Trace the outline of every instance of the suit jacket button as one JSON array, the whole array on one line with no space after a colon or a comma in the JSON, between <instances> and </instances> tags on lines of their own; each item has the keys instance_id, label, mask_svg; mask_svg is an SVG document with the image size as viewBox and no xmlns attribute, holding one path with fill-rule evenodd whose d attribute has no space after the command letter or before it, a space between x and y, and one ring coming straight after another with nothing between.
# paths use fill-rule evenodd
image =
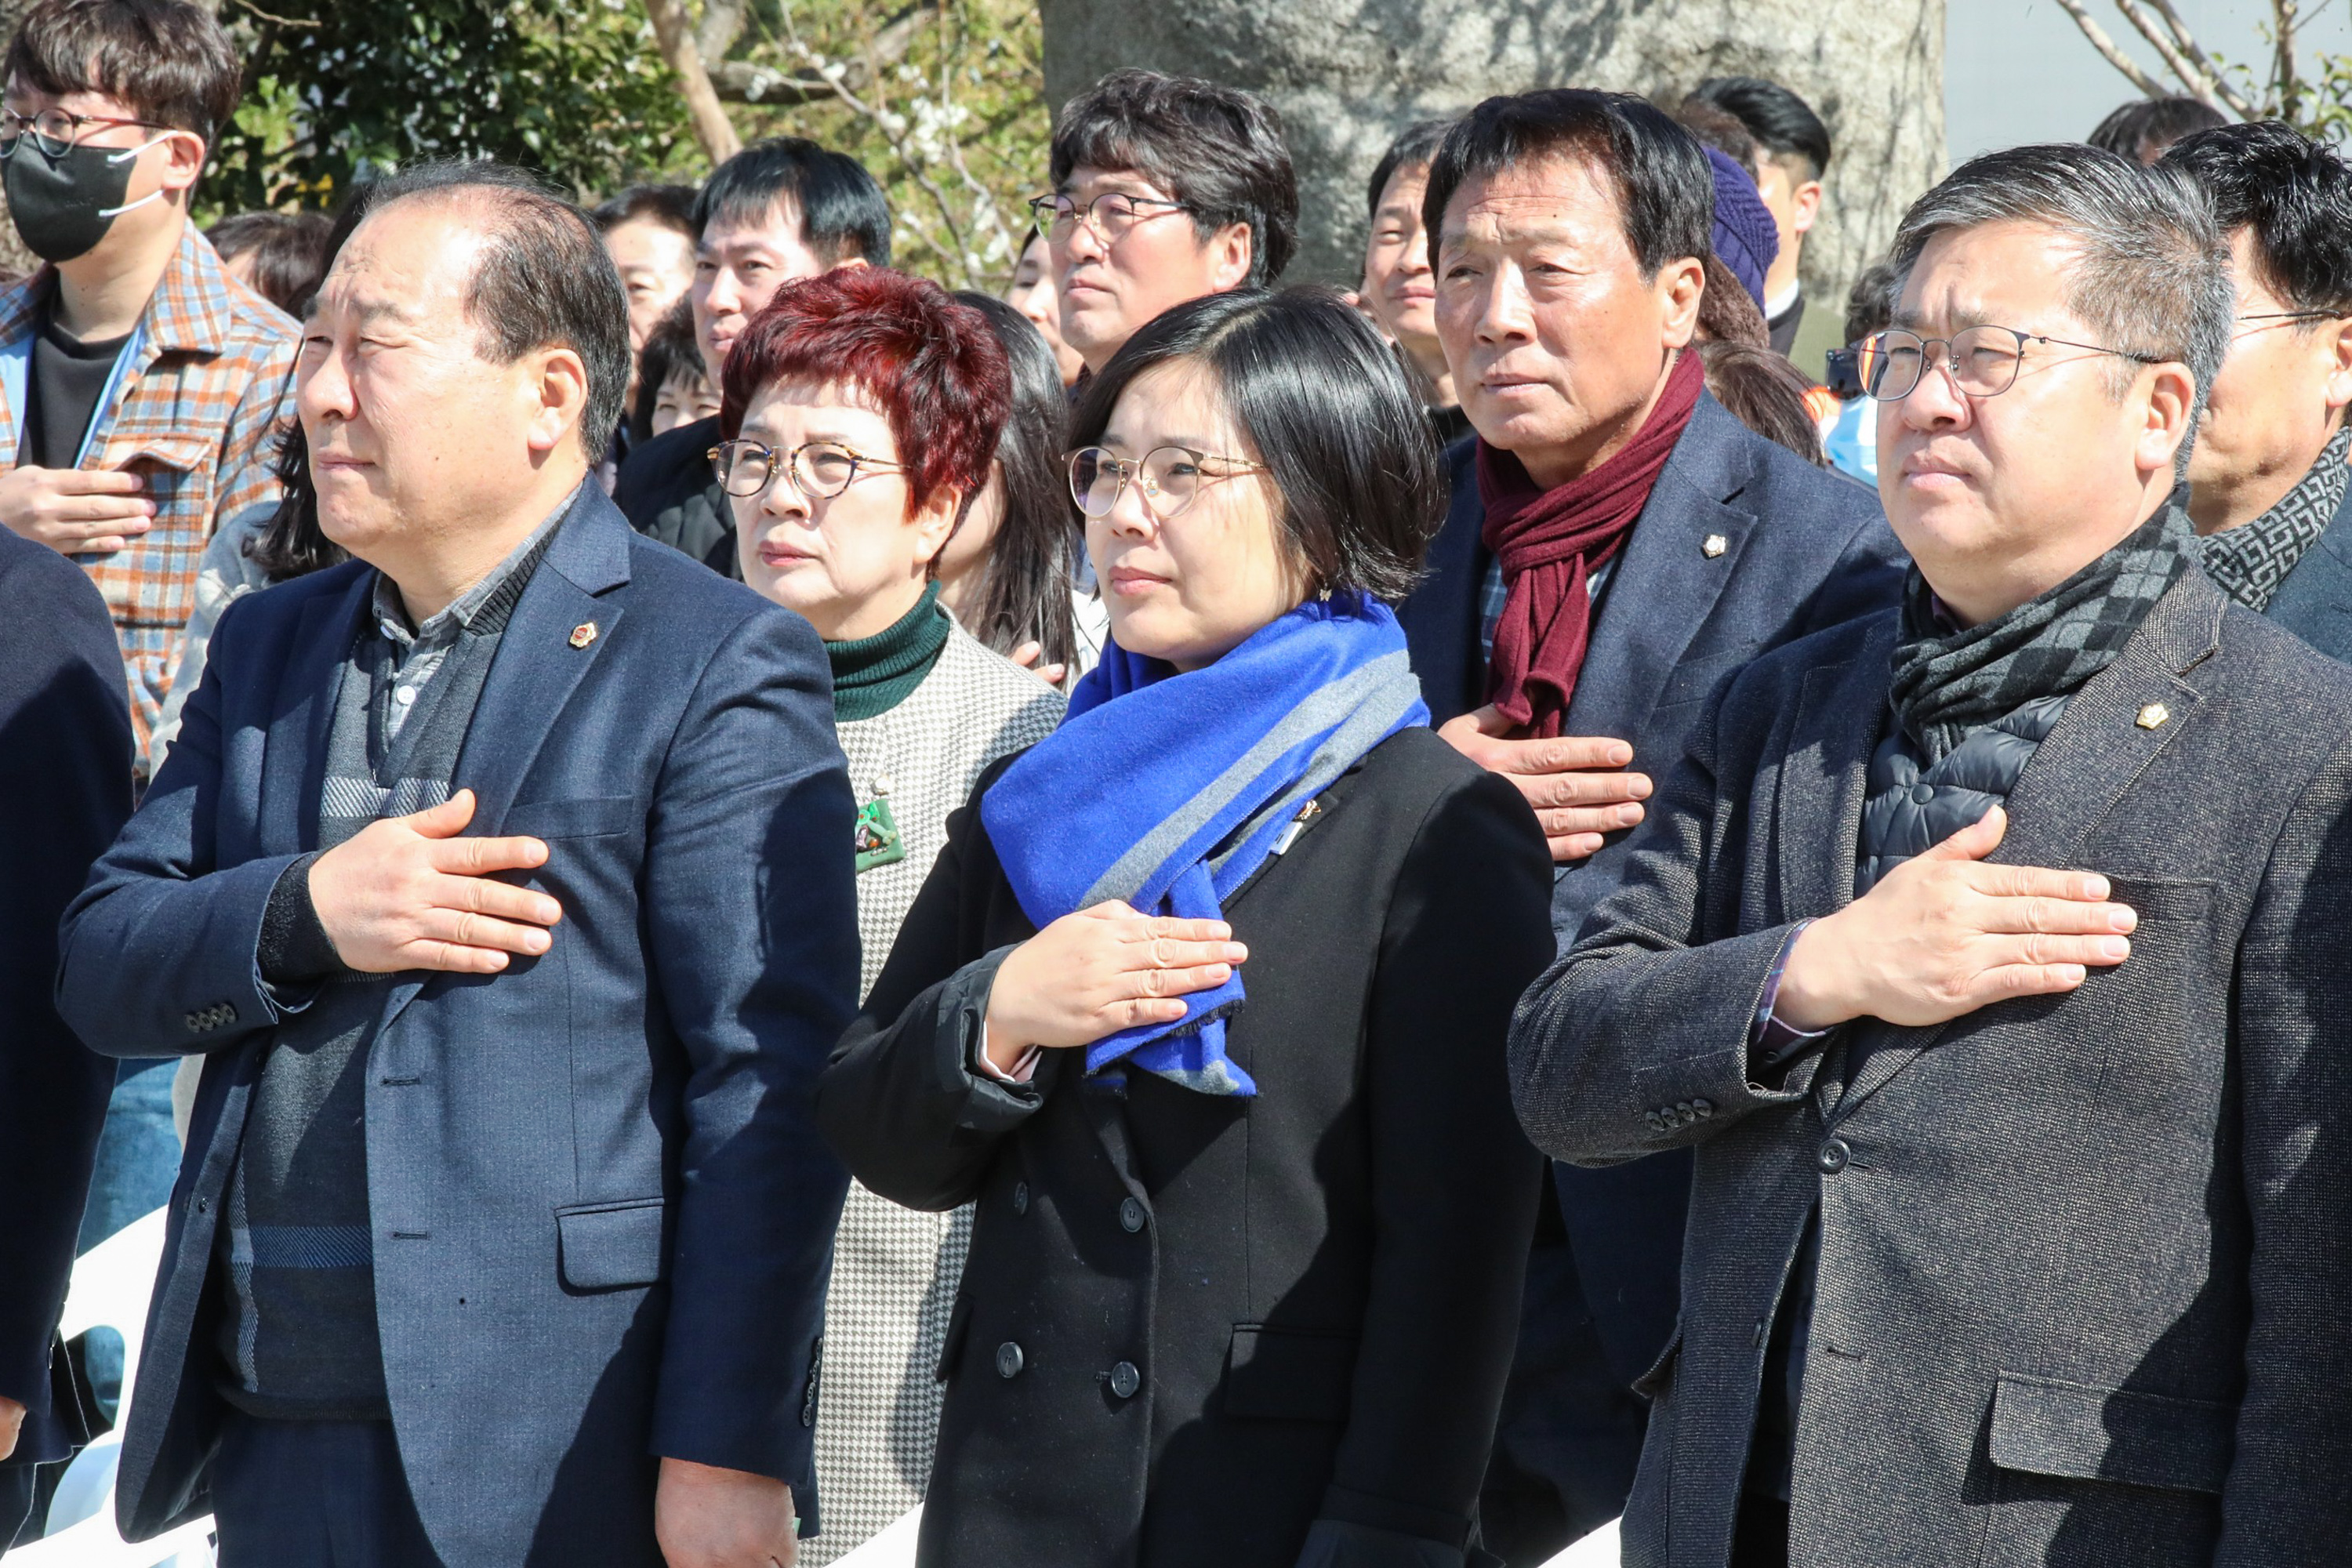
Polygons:
<instances>
[{"instance_id":1,"label":"suit jacket button","mask_svg":"<svg viewBox=\"0 0 2352 1568\"><path fill-rule=\"evenodd\" d=\"M1644 1121L1652 1131L1662 1132L1666 1130L1666 1122L1663 1115L1658 1110L1653 1110L1645 1113Z\"/></svg>"},{"instance_id":2,"label":"suit jacket button","mask_svg":"<svg viewBox=\"0 0 2352 1568\"><path fill-rule=\"evenodd\" d=\"M1112 1368L1108 1375L1108 1384L1112 1393L1120 1399L1131 1398L1139 1390L1141 1380L1139 1372L1131 1363L1121 1361Z\"/></svg>"},{"instance_id":3,"label":"suit jacket button","mask_svg":"<svg viewBox=\"0 0 2352 1568\"><path fill-rule=\"evenodd\" d=\"M1822 1144L1817 1154L1817 1163L1822 1172L1832 1174L1839 1173L1850 1164L1851 1148L1841 1139L1832 1138Z\"/></svg>"},{"instance_id":4,"label":"suit jacket button","mask_svg":"<svg viewBox=\"0 0 2352 1568\"><path fill-rule=\"evenodd\" d=\"M1759 1318L1755 1324L1752 1336L1752 1344L1759 1349L1765 1345L1769 1337L1770 1319L1767 1318Z\"/></svg>"},{"instance_id":5,"label":"suit jacket button","mask_svg":"<svg viewBox=\"0 0 2352 1568\"><path fill-rule=\"evenodd\" d=\"M1000 1377L1009 1380L1018 1375L1024 1368L1024 1353L1017 1342L1008 1341L999 1345L995 1356L995 1365Z\"/></svg>"},{"instance_id":6,"label":"suit jacket button","mask_svg":"<svg viewBox=\"0 0 2352 1568\"><path fill-rule=\"evenodd\" d=\"M1146 1211L1140 1202L1130 1196L1122 1201L1118 1213L1119 1223L1124 1230L1131 1234L1139 1233L1145 1226L1147 1220Z\"/></svg>"},{"instance_id":7,"label":"suit jacket button","mask_svg":"<svg viewBox=\"0 0 2352 1568\"><path fill-rule=\"evenodd\" d=\"M1702 1120L1708 1119L1714 1114L1715 1109L1710 1100L1699 1099L1691 1102L1692 1108L1696 1116Z\"/></svg>"},{"instance_id":8,"label":"suit jacket button","mask_svg":"<svg viewBox=\"0 0 2352 1568\"><path fill-rule=\"evenodd\" d=\"M1028 1184L1024 1181L1018 1181L1013 1190L1012 1201L1014 1213L1018 1215L1026 1215L1030 1204L1030 1193Z\"/></svg>"}]
</instances>

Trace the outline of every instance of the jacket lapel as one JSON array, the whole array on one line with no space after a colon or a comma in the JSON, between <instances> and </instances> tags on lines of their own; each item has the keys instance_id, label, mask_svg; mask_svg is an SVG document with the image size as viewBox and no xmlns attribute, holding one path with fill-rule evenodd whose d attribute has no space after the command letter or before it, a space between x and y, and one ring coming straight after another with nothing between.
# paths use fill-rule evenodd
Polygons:
<instances>
[{"instance_id":1,"label":"jacket lapel","mask_svg":"<svg viewBox=\"0 0 2352 1568\"><path fill-rule=\"evenodd\" d=\"M368 607L376 574L362 567L341 593L318 593L304 605L287 661L281 670L264 752L257 828L260 853L266 856L296 855L315 847L329 731L346 659Z\"/></svg>"},{"instance_id":2,"label":"jacket lapel","mask_svg":"<svg viewBox=\"0 0 2352 1568\"><path fill-rule=\"evenodd\" d=\"M2007 802L2011 826L1990 863L2066 868L2077 865L2083 843L2158 754L2192 721L2202 696L2182 677L2217 647L2226 597L2193 568L2167 593L2112 664L2077 692L2056 726L2039 746ZM1896 1029L1866 1058L1838 1106L1839 1120L1897 1076L1936 1043L1949 1025Z\"/></svg>"},{"instance_id":3,"label":"jacket lapel","mask_svg":"<svg viewBox=\"0 0 2352 1568\"><path fill-rule=\"evenodd\" d=\"M468 837L497 837L533 761L557 725L572 691L607 646L624 611L621 603L597 597L628 583L629 525L593 482L584 485L572 516L561 525L500 637L454 773L451 790L474 789L478 801ZM421 972L404 975L392 987L379 1026L381 1035L433 976ZM595 633L581 646L573 645L574 631L592 623Z\"/></svg>"},{"instance_id":4,"label":"jacket lapel","mask_svg":"<svg viewBox=\"0 0 2352 1568\"><path fill-rule=\"evenodd\" d=\"M1606 734L1628 740L1643 728L1687 647L1707 619L1735 569L1757 517L1729 503L1746 483L1728 460L1738 447L1725 438L1733 417L1704 392L1616 562L1562 730L1571 735ZM1674 759L1636 759L1636 764L1660 771Z\"/></svg>"},{"instance_id":5,"label":"jacket lapel","mask_svg":"<svg viewBox=\"0 0 2352 1568\"><path fill-rule=\"evenodd\" d=\"M2327 530L2305 552L2278 590L2265 612L2272 620L2321 651L2339 659L2352 660L2352 488L2348 489Z\"/></svg>"}]
</instances>

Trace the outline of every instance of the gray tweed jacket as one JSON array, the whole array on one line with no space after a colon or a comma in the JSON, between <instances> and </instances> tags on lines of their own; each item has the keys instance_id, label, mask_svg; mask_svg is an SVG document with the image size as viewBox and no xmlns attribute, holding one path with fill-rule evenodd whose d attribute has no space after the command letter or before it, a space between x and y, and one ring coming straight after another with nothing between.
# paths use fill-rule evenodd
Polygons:
<instances>
[{"instance_id":1,"label":"gray tweed jacket","mask_svg":"<svg viewBox=\"0 0 2352 1568\"><path fill-rule=\"evenodd\" d=\"M2336 1032L2352 1013L2352 676L2190 574L2169 591L2114 664L2081 690L2011 795L2003 861L2099 869L2142 917L2131 958L2068 995L2003 1002L1934 1029L1850 1025L1772 1088L1749 1081L1749 1024L1790 923L1851 900L1866 762L1885 723L1891 612L1815 636L1761 658L1723 692L1633 849L1627 877L1521 1006L1511 1038L1515 1094L1534 1141L1558 1157L1601 1165L1687 1144L1698 1150L1677 1338L1642 1384L1655 1404L1623 1534L1628 1568L1726 1563L1773 1311L1814 1206L1822 1246L1794 1462L1790 1562L1810 1565L2321 1564L2352 1554L2352 1056Z\"/></svg>"}]
</instances>

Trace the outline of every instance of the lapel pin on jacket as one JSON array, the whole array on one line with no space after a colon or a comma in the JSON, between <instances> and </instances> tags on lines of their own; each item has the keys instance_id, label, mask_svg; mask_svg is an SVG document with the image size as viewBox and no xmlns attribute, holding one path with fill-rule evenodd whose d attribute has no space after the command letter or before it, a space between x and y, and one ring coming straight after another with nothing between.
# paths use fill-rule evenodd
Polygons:
<instances>
[{"instance_id":1,"label":"lapel pin on jacket","mask_svg":"<svg viewBox=\"0 0 2352 1568\"><path fill-rule=\"evenodd\" d=\"M1721 556L1727 551L1728 543L1727 536L1718 533L1706 535L1702 546L1702 552L1707 559L1714 559Z\"/></svg>"},{"instance_id":2,"label":"lapel pin on jacket","mask_svg":"<svg viewBox=\"0 0 2352 1568\"><path fill-rule=\"evenodd\" d=\"M2168 708L2160 702L2147 704L2139 709L2136 717L2137 725L2145 730L2155 730L2167 722L2170 716Z\"/></svg>"},{"instance_id":3,"label":"lapel pin on jacket","mask_svg":"<svg viewBox=\"0 0 2352 1568\"><path fill-rule=\"evenodd\" d=\"M593 620L577 625L570 634L568 640L571 647L576 649L583 649L592 644L598 636L598 627Z\"/></svg>"}]
</instances>

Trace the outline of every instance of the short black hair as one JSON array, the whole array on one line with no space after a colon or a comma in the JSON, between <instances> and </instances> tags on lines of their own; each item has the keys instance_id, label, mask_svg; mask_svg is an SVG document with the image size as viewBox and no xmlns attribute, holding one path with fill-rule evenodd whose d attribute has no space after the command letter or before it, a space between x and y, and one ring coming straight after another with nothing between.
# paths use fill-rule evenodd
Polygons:
<instances>
[{"instance_id":1,"label":"short black hair","mask_svg":"<svg viewBox=\"0 0 2352 1568\"><path fill-rule=\"evenodd\" d=\"M0 73L50 95L92 90L117 99L158 125L194 132L212 143L239 100L241 70L235 47L210 11L184 0L41 0L23 16Z\"/></svg>"},{"instance_id":2,"label":"short black hair","mask_svg":"<svg viewBox=\"0 0 2352 1568\"><path fill-rule=\"evenodd\" d=\"M1738 118L1722 108L1693 96L1685 100L1673 112L1674 121L1698 139L1702 145L1722 153L1750 175L1751 183L1759 180L1759 142Z\"/></svg>"},{"instance_id":3,"label":"short black hair","mask_svg":"<svg viewBox=\"0 0 2352 1568\"><path fill-rule=\"evenodd\" d=\"M1084 448L1099 441L1125 389L1139 374L1170 361L1192 359L1206 369L1279 496L1278 524L1318 590L1359 592L1393 602L1410 592L1446 506L1447 488L1433 433L1393 353L1364 316L1330 288L1302 286L1274 293L1251 289L1206 296L1171 309L1137 331L1087 386L1073 417L1072 446Z\"/></svg>"},{"instance_id":4,"label":"short black hair","mask_svg":"<svg viewBox=\"0 0 2352 1568\"><path fill-rule=\"evenodd\" d=\"M1713 171L1697 139L1656 107L1633 95L1578 89L1558 89L1488 99L1454 124L1433 159L1423 213L1434 269L1445 208L1461 185L1526 161L1550 156L1585 157L1604 172L1616 187L1627 243L1646 277L1672 261L1711 256L1715 193Z\"/></svg>"},{"instance_id":5,"label":"short black hair","mask_svg":"<svg viewBox=\"0 0 2352 1568\"><path fill-rule=\"evenodd\" d=\"M1844 341L1849 346L1870 335L1887 330L1891 326L1902 283L1894 264L1883 258L1864 268L1848 293L1843 324Z\"/></svg>"},{"instance_id":6,"label":"short black hair","mask_svg":"<svg viewBox=\"0 0 2352 1568\"><path fill-rule=\"evenodd\" d=\"M856 258L877 267L888 267L891 254L891 216L886 195L870 173L857 160L798 136L780 136L752 143L718 166L702 187L690 214L691 233L697 239L713 220L757 221L788 200L799 212L802 242L827 268Z\"/></svg>"},{"instance_id":7,"label":"short black hair","mask_svg":"<svg viewBox=\"0 0 2352 1568\"><path fill-rule=\"evenodd\" d=\"M2194 132L2229 124L2228 118L2211 105L2190 96L2130 100L2106 115L2085 140L2091 145L2143 164L2150 163L2174 142Z\"/></svg>"},{"instance_id":8,"label":"short black hair","mask_svg":"<svg viewBox=\"0 0 2352 1568\"><path fill-rule=\"evenodd\" d=\"M1820 117L1803 98L1779 83L1750 76L1724 76L1703 79L1689 96L1736 117L1760 147L1773 156L1801 155L1808 161L1813 179L1822 178L1831 162L1832 148L1831 135Z\"/></svg>"},{"instance_id":9,"label":"short black hair","mask_svg":"<svg viewBox=\"0 0 2352 1568\"><path fill-rule=\"evenodd\" d=\"M1036 327L1004 300L976 291L958 290L953 298L981 313L1005 353L1011 389L1010 407L993 456L1004 501L997 531L989 547L967 631L992 650L1009 656L1024 642L1039 642L1041 664L1071 664L1078 647L1072 591L1075 563L1083 544L1065 458L1070 405L1053 352Z\"/></svg>"},{"instance_id":10,"label":"short black hair","mask_svg":"<svg viewBox=\"0 0 2352 1568\"><path fill-rule=\"evenodd\" d=\"M591 467L604 460L621 416L631 370L625 290L598 232L583 211L527 170L487 160L448 160L413 165L373 183L365 216L376 216L399 201L428 197L465 204L488 240L479 249L466 306L482 334L485 358L509 365L528 353L551 346L570 347L582 357L588 377L588 397L579 433Z\"/></svg>"},{"instance_id":11,"label":"short black hair","mask_svg":"<svg viewBox=\"0 0 2352 1568\"><path fill-rule=\"evenodd\" d=\"M321 213L284 213L266 210L237 214L222 219L206 231L206 237L225 263L250 254L253 258L251 288L298 320L304 315L323 271L331 221Z\"/></svg>"},{"instance_id":12,"label":"short black hair","mask_svg":"<svg viewBox=\"0 0 2352 1568\"><path fill-rule=\"evenodd\" d=\"M2225 236L2250 229L2263 281L2291 309L2352 316L2352 165L2326 143L2311 140L2284 122L2272 121L2226 125L2189 134L2171 145L2160 163L2182 170L2203 191Z\"/></svg>"},{"instance_id":13,"label":"short black hair","mask_svg":"<svg viewBox=\"0 0 2352 1568\"><path fill-rule=\"evenodd\" d=\"M1430 119L1409 125L1396 136L1372 171L1367 185L1367 216L1376 216L1389 182L1400 169L1428 165L1454 121L1451 119Z\"/></svg>"},{"instance_id":14,"label":"short black hair","mask_svg":"<svg viewBox=\"0 0 2352 1568\"><path fill-rule=\"evenodd\" d=\"M637 358L637 395L628 416L632 444L652 438L651 422L661 390L667 382L682 374L709 382L708 368L698 345L688 300L681 297L663 315L647 335Z\"/></svg>"},{"instance_id":15,"label":"short black hair","mask_svg":"<svg viewBox=\"0 0 2352 1568\"><path fill-rule=\"evenodd\" d=\"M1064 106L1050 143L1049 174L1056 192L1065 187L1077 167L1133 171L1185 205L1202 242L1229 225L1246 224L1252 237L1249 286L1265 287L1278 279L1297 251L1298 205L1296 175L1276 110L1252 93L1200 79L1129 68L1112 71Z\"/></svg>"},{"instance_id":16,"label":"short black hair","mask_svg":"<svg viewBox=\"0 0 2352 1568\"><path fill-rule=\"evenodd\" d=\"M600 232L607 234L629 222L646 220L677 232L692 240L699 236L693 216L698 194L694 186L677 184L637 184L627 186L589 210L589 217Z\"/></svg>"}]
</instances>

